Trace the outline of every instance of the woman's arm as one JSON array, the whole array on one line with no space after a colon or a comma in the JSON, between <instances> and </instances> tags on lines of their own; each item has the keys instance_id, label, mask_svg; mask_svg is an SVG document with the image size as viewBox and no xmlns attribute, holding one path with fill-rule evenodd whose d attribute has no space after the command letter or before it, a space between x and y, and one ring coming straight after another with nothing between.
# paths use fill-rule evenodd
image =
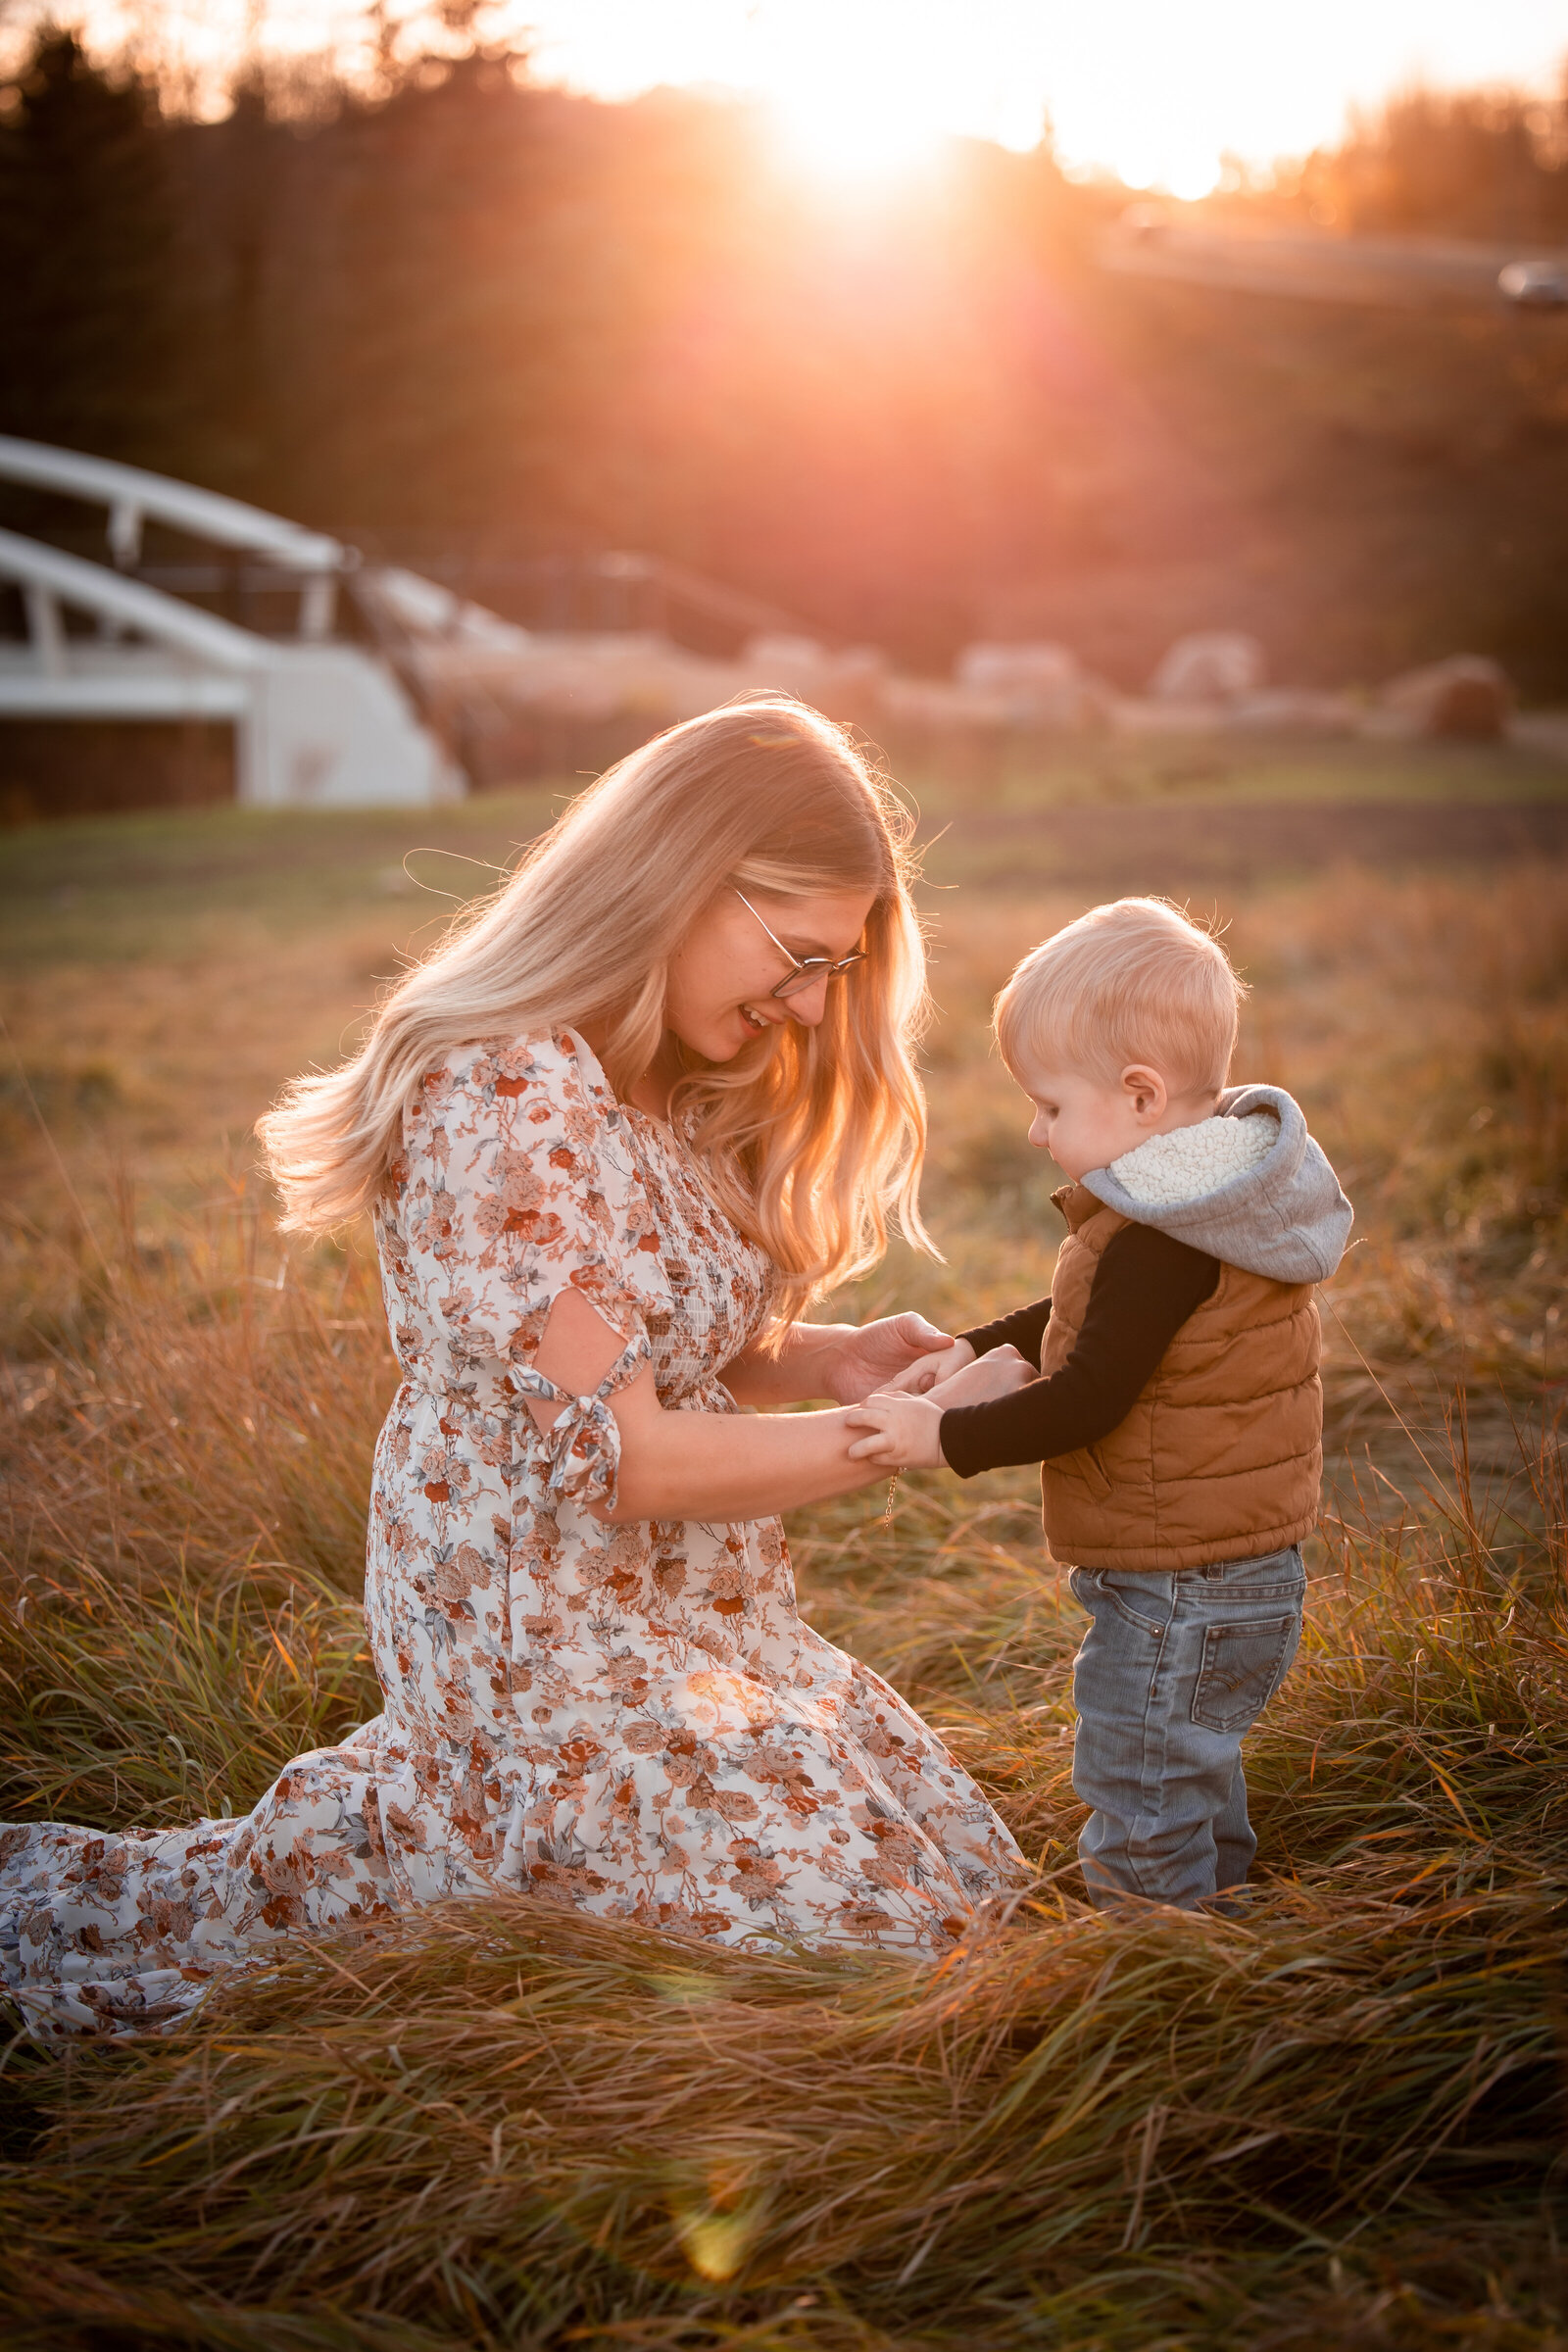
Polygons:
<instances>
[{"instance_id":1,"label":"woman's arm","mask_svg":"<svg viewBox=\"0 0 1568 2352\"><path fill-rule=\"evenodd\" d=\"M864 1325L796 1323L787 1328L775 1354L755 1344L721 1369L719 1376L739 1404L760 1411L826 1396L845 1404L857 1402L920 1362L935 1361L954 1345L947 1335L916 1312L907 1311Z\"/></svg>"},{"instance_id":2,"label":"woman's arm","mask_svg":"<svg viewBox=\"0 0 1568 2352\"><path fill-rule=\"evenodd\" d=\"M595 1516L612 1524L649 1519L748 1520L845 1494L886 1475L877 1466L850 1460L846 1412L743 1417L665 1410L659 1403L651 1367L646 1367L610 1400L621 1440L615 1509L595 1508ZM579 1291L567 1289L555 1298L532 1367L569 1396L591 1395L621 1351L623 1344ZM564 1406L529 1398L529 1406L541 1428L550 1429Z\"/></svg>"}]
</instances>

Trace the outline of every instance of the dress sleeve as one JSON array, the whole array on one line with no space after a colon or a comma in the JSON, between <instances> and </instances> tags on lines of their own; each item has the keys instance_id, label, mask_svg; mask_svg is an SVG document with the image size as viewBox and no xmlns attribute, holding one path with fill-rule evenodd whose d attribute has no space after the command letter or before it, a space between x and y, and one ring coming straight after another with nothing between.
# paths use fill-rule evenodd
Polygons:
<instances>
[{"instance_id":1,"label":"dress sleeve","mask_svg":"<svg viewBox=\"0 0 1568 2352\"><path fill-rule=\"evenodd\" d=\"M504 1391L563 1406L547 1437L551 1493L614 1505L620 1435L610 1400L633 1380L652 1352L642 1301L632 1277L638 1253L659 1253L659 1234L631 1156L618 1106L597 1067L580 1054L568 1032L463 1050L427 1076L405 1121L405 1155L398 1177L398 1220L409 1264L456 1381L497 1376ZM624 1345L592 1396L571 1396L535 1369L533 1360L555 1299L569 1288L581 1293Z\"/></svg>"}]
</instances>

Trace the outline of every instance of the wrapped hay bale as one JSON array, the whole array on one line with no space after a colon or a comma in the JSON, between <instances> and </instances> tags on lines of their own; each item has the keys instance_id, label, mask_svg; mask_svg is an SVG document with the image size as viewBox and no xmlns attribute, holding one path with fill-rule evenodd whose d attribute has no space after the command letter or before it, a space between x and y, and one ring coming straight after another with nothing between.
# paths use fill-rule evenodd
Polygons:
<instances>
[{"instance_id":1,"label":"wrapped hay bale","mask_svg":"<svg viewBox=\"0 0 1568 2352\"><path fill-rule=\"evenodd\" d=\"M1407 732L1426 736L1495 741L1506 734L1514 706L1513 687L1499 664L1485 656L1461 655L1398 675L1382 689L1380 707Z\"/></svg>"},{"instance_id":2,"label":"wrapped hay bale","mask_svg":"<svg viewBox=\"0 0 1568 2352\"><path fill-rule=\"evenodd\" d=\"M1228 704L1240 698L1256 694L1265 682L1266 666L1263 649L1255 638L1240 631L1213 631L1190 634L1177 639L1162 658L1150 682L1149 695L1157 702L1192 705Z\"/></svg>"},{"instance_id":3,"label":"wrapped hay bale","mask_svg":"<svg viewBox=\"0 0 1568 2352\"><path fill-rule=\"evenodd\" d=\"M1052 641L977 642L961 650L955 666L956 685L994 711L1000 723L1031 729L1074 731L1099 722L1104 715L1105 691L1086 673L1072 650Z\"/></svg>"}]
</instances>

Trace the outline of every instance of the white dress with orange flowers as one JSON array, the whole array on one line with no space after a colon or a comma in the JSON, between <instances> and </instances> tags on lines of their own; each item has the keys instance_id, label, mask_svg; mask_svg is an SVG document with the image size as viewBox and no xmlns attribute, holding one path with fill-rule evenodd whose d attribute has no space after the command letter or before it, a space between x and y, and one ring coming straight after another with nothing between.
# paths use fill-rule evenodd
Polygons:
<instances>
[{"instance_id":1,"label":"white dress with orange flowers","mask_svg":"<svg viewBox=\"0 0 1568 2352\"><path fill-rule=\"evenodd\" d=\"M387 1307L404 1379L377 1445L368 1533L366 1611L384 1710L342 1743L294 1760L248 1816L171 1831L104 1834L53 1823L0 1830L0 1969L35 2033L143 2033L178 2019L220 1970L255 1963L280 1935L363 1924L438 1900L505 1888L747 1949L846 1945L934 1954L1023 1869L1016 1845L976 1786L889 1686L802 1622L779 1522L601 1524L589 1505L614 1495L620 1439L610 1401L649 1360L666 1410L735 1412L718 1375L765 1320L770 1263L714 1206L670 1127L619 1103L580 1038L564 1030L460 1052L425 1081L377 1230ZM530 1367L554 1298L579 1289L624 1344L594 1396L566 1397ZM526 1407L529 1396L564 1405L548 1435Z\"/></svg>"}]
</instances>

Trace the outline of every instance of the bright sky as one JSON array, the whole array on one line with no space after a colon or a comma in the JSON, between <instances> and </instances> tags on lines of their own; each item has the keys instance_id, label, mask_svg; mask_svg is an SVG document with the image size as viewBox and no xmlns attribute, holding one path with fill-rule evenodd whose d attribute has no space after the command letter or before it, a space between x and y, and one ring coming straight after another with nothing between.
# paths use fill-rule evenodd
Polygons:
<instances>
[{"instance_id":1,"label":"bright sky","mask_svg":"<svg viewBox=\"0 0 1568 2352\"><path fill-rule=\"evenodd\" d=\"M480 18L487 32L529 30L539 73L586 91L619 98L660 83L707 85L761 95L776 108L784 135L801 158L831 171L883 170L919 157L950 131L977 134L1021 147L1033 144L1048 110L1069 166L1110 168L1130 185L1157 184L1190 196L1211 185L1227 150L1260 163L1335 138L1351 104L1371 104L1415 78L1444 87L1504 81L1549 90L1568 52L1568 0L489 0ZM127 33L178 55L209 83L250 43L272 51L334 51L348 63L363 53L368 11L359 0L84 0L89 35L109 45ZM429 0L387 0L387 15L417 27L436 13ZM14 25L35 0L14 0L3 12Z\"/></svg>"}]
</instances>

